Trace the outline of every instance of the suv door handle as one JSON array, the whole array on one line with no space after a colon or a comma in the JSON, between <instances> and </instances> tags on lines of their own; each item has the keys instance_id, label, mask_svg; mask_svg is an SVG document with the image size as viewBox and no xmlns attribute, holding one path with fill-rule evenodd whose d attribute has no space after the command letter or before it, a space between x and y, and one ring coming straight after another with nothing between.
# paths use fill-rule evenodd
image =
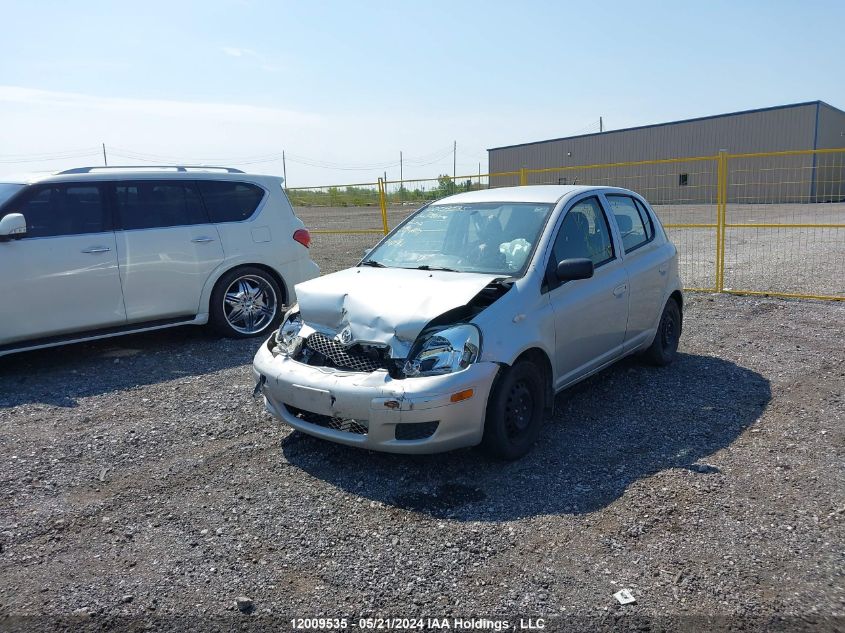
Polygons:
<instances>
[{"instance_id":1,"label":"suv door handle","mask_svg":"<svg viewBox=\"0 0 845 633\"><path fill-rule=\"evenodd\" d=\"M617 297L622 297L620 296L624 295L628 288L627 284L623 284L618 286L613 290L613 295Z\"/></svg>"},{"instance_id":2,"label":"suv door handle","mask_svg":"<svg viewBox=\"0 0 845 633\"><path fill-rule=\"evenodd\" d=\"M82 253L91 254L101 253L108 252L111 250L109 247L91 247L81 251Z\"/></svg>"},{"instance_id":3,"label":"suv door handle","mask_svg":"<svg viewBox=\"0 0 845 633\"><path fill-rule=\"evenodd\" d=\"M201 236L203 237L199 237L191 239L191 242L196 243L206 243L214 241L214 238L206 236Z\"/></svg>"}]
</instances>

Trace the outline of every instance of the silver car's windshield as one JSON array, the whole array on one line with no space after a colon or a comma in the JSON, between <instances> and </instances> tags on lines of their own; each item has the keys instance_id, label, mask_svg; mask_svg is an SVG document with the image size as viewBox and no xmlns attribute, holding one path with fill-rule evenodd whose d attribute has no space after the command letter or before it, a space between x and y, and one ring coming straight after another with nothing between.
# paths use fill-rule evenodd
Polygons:
<instances>
[{"instance_id":1,"label":"silver car's windshield","mask_svg":"<svg viewBox=\"0 0 845 633\"><path fill-rule=\"evenodd\" d=\"M519 276L523 273L553 206L549 204L504 202L499 203L449 204L433 204L419 211L370 253L362 263L363 265L407 268L434 269Z\"/></svg>"},{"instance_id":2,"label":"silver car's windshield","mask_svg":"<svg viewBox=\"0 0 845 633\"><path fill-rule=\"evenodd\" d=\"M15 194L19 191L25 187L25 185L16 183L0 183L0 207Z\"/></svg>"}]
</instances>

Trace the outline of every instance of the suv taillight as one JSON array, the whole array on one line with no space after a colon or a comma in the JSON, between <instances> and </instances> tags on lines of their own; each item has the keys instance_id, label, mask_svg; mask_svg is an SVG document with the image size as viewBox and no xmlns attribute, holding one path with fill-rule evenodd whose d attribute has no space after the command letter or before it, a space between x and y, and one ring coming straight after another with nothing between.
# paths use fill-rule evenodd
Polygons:
<instances>
[{"instance_id":1,"label":"suv taillight","mask_svg":"<svg viewBox=\"0 0 845 633\"><path fill-rule=\"evenodd\" d=\"M297 229L293 235L293 239L301 244L307 248L311 247L310 246L311 239L309 231L305 229Z\"/></svg>"}]
</instances>

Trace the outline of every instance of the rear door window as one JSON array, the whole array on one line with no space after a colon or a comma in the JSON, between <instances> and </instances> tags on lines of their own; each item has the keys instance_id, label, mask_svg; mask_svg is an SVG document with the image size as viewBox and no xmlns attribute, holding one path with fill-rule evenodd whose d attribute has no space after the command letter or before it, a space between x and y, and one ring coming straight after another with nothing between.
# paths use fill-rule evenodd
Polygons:
<instances>
[{"instance_id":1,"label":"rear door window","mask_svg":"<svg viewBox=\"0 0 845 633\"><path fill-rule=\"evenodd\" d=\"M195 183L191 181L164 180L166 181L142 180L115 183L116 205L121 228L125 230L132 230L192 225L208 223L208 219Z\"/></svg>"},{"instance_id":2,"label":"rear door window","mask_svg":"<svg viewBox=\"0 0 845 633\"><path fill-rule=\"evenodd\" d=\"M6 211L22 213L25 217L27 226L27 238L45 237L97 233L111 230L107 207L103 202L103 197L100 186L96 184L52 184L35 186L30 192Z\"/></svg>"},{"instance_id":3,"label":"rear door window","mask_svg":"<svg viewBox=\"0 0 845 633\"><path fill-rule=\"evenodd\" d=\"M236 222L248 219L255 213L265 194L262 188L254 184L226 181L201 180L197 182L210 217L212 223Z\"/></svg>"},{"instance_id":4,"label":"rear door window","mask_svg":"<svg viewBox=\"0 0 845 633\"><path fill-rule=\"evenodd\" d=\"M643 220L632 197L621 195L605 195L614 215L621 234L625 253L629 252L649 241L650 237L647 233Z\"/></svg>"},{"instance_id":5,"label":"rear door window","mask_svg":"<svg viewBox=\"0 0 845 633\"><path fill-rule=\"evenodd\" d=\"M646 231L647 239L650 240L654 237L654 225L650 214L642 203L638 200L634 199L635 203L643 221Z\"/></svg>"}]
</instances>

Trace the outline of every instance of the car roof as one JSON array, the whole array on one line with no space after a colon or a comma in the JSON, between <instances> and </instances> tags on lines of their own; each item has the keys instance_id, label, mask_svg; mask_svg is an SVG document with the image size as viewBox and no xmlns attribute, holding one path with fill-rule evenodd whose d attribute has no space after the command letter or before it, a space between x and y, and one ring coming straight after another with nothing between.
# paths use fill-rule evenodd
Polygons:
<instances>
[{"instance_id":1,"label":"car roof","mask_svg":"<svg viewBox=\"0 0 845 633\"><path fill-rule=\"evenodd\" d=\"M494 202L556 203L565 197L591 191L617 191L629 193L628 190L616 187L576 185L528 185L526 186L506 187L486 189L461 193L446 197L437 201L436 204L457 204Z\"/></svg>"},{"instance_id":2,"label":"car roof","mask_svg":"<svg viewBox=\"0 0 845 633\"><path fill-rule=\"evenodd\" d=\"M94 167L87 171L81 171L70 170L43 175L36 175L26 180L26 184L31 184L47 182L69 182L84 181L162 179L185 180L226 180L258 182L265 180L283 181L282 177L276 176L252 174L236 171L228 172L216 167L195 167L179 170L175 166L162 168L158 167L132 166L128 167Z\"/></svg>"}]
</instances>

